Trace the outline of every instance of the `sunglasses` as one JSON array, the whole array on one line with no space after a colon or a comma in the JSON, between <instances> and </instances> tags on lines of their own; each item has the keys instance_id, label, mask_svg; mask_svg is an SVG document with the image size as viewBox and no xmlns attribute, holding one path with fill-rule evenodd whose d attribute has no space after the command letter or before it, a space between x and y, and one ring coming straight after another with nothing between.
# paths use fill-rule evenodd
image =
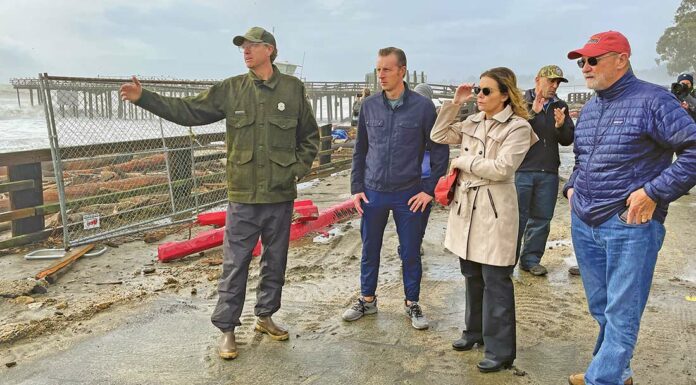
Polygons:
<instances>
[{"instance_id":1,"label":"sunglasses","mask_svg":"<svg viewBox=\"0 0 696 385\"><path fill-rule=\"evenodd\" d=\"M486 87L482 88L478 86L476 86L472 88L473 93L477 95L482 92L484 96L489 96L493 91L493 89Z\"/></svg>"},{"instance_id":2,"label":"sunglasses","mask_svg":"<svg viewBox=\"0 0 696 385\"><path fill-rule=\"evenodd\" d=\"M588 59L582 58L581 58L577 60L577 64L581 69L584 67L586 63L593 67L596 66L601 59L618 54L616 53L611 53L613 54L608 54L604 56L592 57L586 58Z\"/></svg>"}]
</instances>

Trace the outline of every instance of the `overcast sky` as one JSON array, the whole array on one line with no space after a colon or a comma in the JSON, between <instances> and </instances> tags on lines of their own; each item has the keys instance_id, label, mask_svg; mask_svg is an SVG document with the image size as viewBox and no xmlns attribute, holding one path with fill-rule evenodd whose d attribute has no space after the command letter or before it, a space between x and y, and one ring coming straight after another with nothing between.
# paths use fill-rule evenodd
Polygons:
<instances>
[{"instance_id":1,"label":"overcast sky","mask_svg":"<svg viewBox=\"0 0 696 385\"><path fill-rule=\"evenodd\" d=\"M628 37L633 49L632 64L638 70L655 67L656 43L666 27L671 25L680 0L601 0L413 1L325 0L291 1L269 0L245 1L200 0L196 1L159 0L0 0L0 84L14 77L36 76L39 72L67 76L120 76L133 74L193 79L220 79L246 71L239 51L230 43L233 37L256 25L275 31L280 60L300 64L305 55L303 75L309 81L360 81L374 66L376 52L380 47L396 46L406 50L409 70L425 71L432 83L457 81L475 78L485 69L497 66L508 66L522 78L535 74L541 65L558 63L570 78L580 79L578 67L566 58L567 52L582 46L593 33L612 29L620 31Z\"/></svg>"}]
</instances>

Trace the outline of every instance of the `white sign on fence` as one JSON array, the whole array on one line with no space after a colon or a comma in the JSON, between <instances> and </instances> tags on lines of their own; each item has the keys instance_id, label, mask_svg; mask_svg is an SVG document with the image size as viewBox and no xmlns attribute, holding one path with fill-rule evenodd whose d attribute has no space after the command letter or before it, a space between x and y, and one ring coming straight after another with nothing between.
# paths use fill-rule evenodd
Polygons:
<instances>
[{"instance_id":1,"label":"white sign on fence","mask_svg":"<svg viewBox=\"0 0 696 385\"><path fill-rule=\"evenodd\" d=\"M84 215L83 216L83 226L84 230L94 229L96 228L100 228L100 215L98 214L86 214Z\"/></svg>"}]
</instances>

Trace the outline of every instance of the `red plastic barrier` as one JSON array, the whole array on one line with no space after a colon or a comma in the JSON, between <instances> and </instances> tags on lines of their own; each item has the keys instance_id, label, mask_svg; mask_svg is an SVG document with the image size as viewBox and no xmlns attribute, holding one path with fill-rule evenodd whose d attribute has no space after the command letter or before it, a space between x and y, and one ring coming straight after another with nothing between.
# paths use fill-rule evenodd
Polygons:
<instances>
[{"instance_id":1,"label":"red plastic barrier","mask_svg":"<svg viewBox=\"0 0 696 385\"><path fill-rule=\"evenodd\" d=\"M224 226L226 219L226 211L220 211L218 212L214 212L204 213L198 214L197 223L202 226L209 225Z\"/></svg>"},{"instance_id":2,"label":"red plastic barrier","mask_svg":"<svg viewBox=\"0 0 696 385\"><path fill-rule=\"evenodd\" d=\"M294 211L300 216L294 219L295 222L303 222L312 221L316 220L319 216L319 212L317 206L313 204L312 200L303 200L299 201L295 201L294 206Z\"/></svg>"},{"instance_id":3,"label":"red plastic barrier","mask_svg":"<svg viewBox=\"0 0 696 385\"><path fill-rule=\"evenodd\" d=\"M166 262L222 245L224 237L225 227L204 232L198 235L194 238L186 241L165 243L158 247L158 260L162 262ZM332 224L351 217L357 214L352 200L349 200L330 207L319 214L316 220L296 222L291 225L290 234L290 240L297 240L310 232L315 231ZM261 254L261 245L259 240L251 255L257 256ZM209 216L207 220L215 217Z\"/></svg>"},{"instance_id":4,"label":"red plastic barrier","mask_svg":"<svg viewBox=\"0 0 696 385\"><path fill-rule=\"evenodd\" d=\"M332 224L351 217L357 213L352 200L351 199L336 205L332 206L321 212L316 220L305 222L294 223L291 225L290 236L290 241L298 239L310 232L323 228Z\"/></svg>"},{"instance_id":5,"label":"red plastic barrier","mask_svg":"<svg viewBox=\"0 0 696 385\"><path fill-rule=\"evenodd\" d=\"M314 205L312 200L300 200L294 202L294 210L301 216L294 221L311 221L317 219L319 215L318 208ZM197 222L200 225L209 225L224 226L226 219L226 212L223 211L216 212L202 213L198 215Z\"/></svg>"},{"instance_id":6,"label":"red plastic barrier","mask_svg":"<svg viewBox=\"0 0 696 385\"><path fill-rule=\"evenodd\" d=\"M158 260L161 262L167 262L216 247L222 245L224 238L225 227L211 230L198 234L196 237L186 241L164 243L158 247ZM261 244L260 239L252 252L253 257L261 255Z\"/></svg>"},{"instance_id":7,"label":"red plastic barrier","mask_svg":"<svg viewBox=\"0 0 696 385\"><path fill-rule=\"evenodd\" d=\"M158 246L158 260L161 262L166 262L209 249L220 245L223 243L224 235L224 227L219 229L210 230L199 234L193 239L181 242L168 242Z\"/></svg>"}]
</instances>

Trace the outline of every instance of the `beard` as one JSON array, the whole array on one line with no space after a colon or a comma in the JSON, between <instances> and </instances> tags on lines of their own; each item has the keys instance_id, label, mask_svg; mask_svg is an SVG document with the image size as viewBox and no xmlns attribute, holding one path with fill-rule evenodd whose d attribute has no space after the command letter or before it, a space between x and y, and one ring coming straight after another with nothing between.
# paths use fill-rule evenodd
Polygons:
<instances>
[{"instance_id":1,"label":"beard","mask_svg":"<svg viewBox=\"0 0 696 385\"><path fill-rule=\"evenodd\" d=\"M586 78L585 80L587 88L597 91L600 91L605 89L606 87L606 77L602 74L593 74L593 78Z\"/></svg>"}]
</instances>

